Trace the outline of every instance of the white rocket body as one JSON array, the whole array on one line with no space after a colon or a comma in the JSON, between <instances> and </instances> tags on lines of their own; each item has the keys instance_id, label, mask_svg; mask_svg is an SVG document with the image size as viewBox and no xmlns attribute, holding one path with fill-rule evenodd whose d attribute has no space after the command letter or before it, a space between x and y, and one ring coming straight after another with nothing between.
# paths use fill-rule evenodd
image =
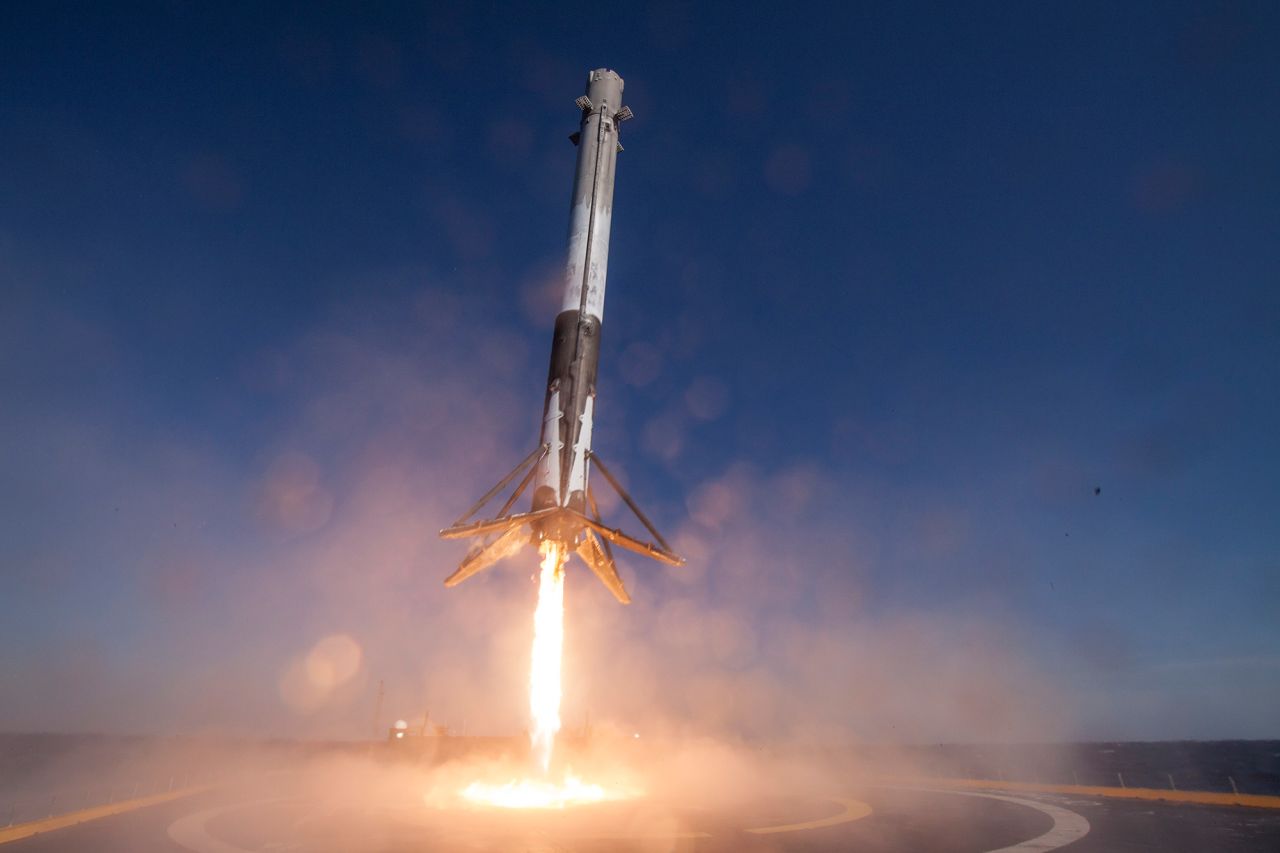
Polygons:
<instances>
[{"instance_id":1,"label":"white rocket body","mask_svg":"<svg viewBox=\"0 0 1280 853\"><path fill-rule=\"evenodd\" d=\"M453 586L531 541L551 540L578 554L623 604L630 600L615 567L610 542L675 566L683 563L594 454L591 446L612 214L619 124L633 116L622 101L624 81L609 69L597 69L589 73L586 94L575 101L581 112L580 130L570 137L579 148L571 202L563 298L555 322L541 428L539 448L480 500L476 507L440 534L446 538L497 535L475 547L445 584ZM603 524L588 485L593 461L658 543L644 542ZM467 520L523 471L525 475L495 519L476 523ZM527 513L511 515L507 512L529 484L533 486L531 507Z\"/></svg>"}]
</instances>

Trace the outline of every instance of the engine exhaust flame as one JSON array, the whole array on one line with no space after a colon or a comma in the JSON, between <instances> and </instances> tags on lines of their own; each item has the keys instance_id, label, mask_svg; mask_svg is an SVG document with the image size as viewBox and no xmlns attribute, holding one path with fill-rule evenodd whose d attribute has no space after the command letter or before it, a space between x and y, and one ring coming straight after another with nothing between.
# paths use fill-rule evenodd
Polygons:
<instances>
[{"instance_id":1,"label":"engine exhaust flame","mask_svg":"<svg viewBox=\"0 0 1280 853\"><path fill-rule=\"evenodd\" d=\"M539 594L535 614L530 676L530 738L533 757L539 772L534 778L513 779L505 782L473 781L458 793L471 804L507 808L562 809L568 806L629 798L641 795L638 790L613 786L609 788L583 781L566 767L560 780L552 779L550 767L557 734L560 728L561 678L564 632L564 566L569 552L560 544L545 539L539 548L542 558L539 580Z\"/></svg>"},{"instance_id":2,"label":"engine exhaust flame","mask_svg":"<svg viewBox=\"0 0 1280 853\"><path fill-rule=\"evenodd\" d=\"M540 546L542 557L538 601L535 612L530 677L531 744L535 760L544 775L548 772L556 736L560 728L561 678L564 620L564 564L568 553L557 543L545 539Z\"/></svg>"}]
</instances>

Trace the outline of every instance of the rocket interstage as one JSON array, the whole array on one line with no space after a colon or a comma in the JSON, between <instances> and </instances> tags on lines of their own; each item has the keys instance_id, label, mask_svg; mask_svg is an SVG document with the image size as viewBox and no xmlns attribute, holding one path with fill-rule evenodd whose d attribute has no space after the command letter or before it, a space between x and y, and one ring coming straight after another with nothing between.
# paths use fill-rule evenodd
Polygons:
<instances>
[{"instance_id":1,"label":"rocket interstage","mask_svg":"<svg viewBox=\"0 0 1280 853\"><path fill-rule=\"evenodd\" d=\"M619 126L633 115L623 103L624 80L610 69L590 71L585 94L575 101L581 112L580 129L569 137L577 147L577 164L572 192L563 298L554 326L539 446L452 525L439 533L444 538L479 538L455 572L444 583L452 587L530 543L555 542L566 552L576 553L622 604L631 602L617 571L612 544L674 566L684 564L591 448L617 156L620 151ZM604 524L589 481L593 466L652 536L649 542ZM515 487L494 517L480 521L472 520L486 505L515 481ZM533 497L528 512L510 512L531 485Z\"/></svg>"}]
</instances>

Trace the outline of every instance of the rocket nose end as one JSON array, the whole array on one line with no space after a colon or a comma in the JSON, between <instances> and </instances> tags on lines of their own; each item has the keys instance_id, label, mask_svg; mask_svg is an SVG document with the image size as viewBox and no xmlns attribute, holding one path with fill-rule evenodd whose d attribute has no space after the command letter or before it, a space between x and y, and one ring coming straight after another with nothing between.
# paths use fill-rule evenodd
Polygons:
<instances>
[{"instance_id":1,"label":"rocket nose end","mask_svg":"<svg viewBox=\"0 0 1280 853\"><path fill-rule=\"evenodd\" d=\"M588 77L588 87L599 81L608 79L616 82L620 90L624 87L624 79L615 71L609 68L602 67L590 71Z\"/></svg>"},{"instance_id":2,"label":"rocket nose end","mask_svg":"<svg viewBox=\"0 0 1280 853\"><path fill-rule=\"evenodd\" d=\"M600 68L589 72L586 94L594 104L607 103L611 112L616 112L622 105L622 97L625 84L623 78L614 71L607 68Z\"/></svg>"}]
</instances>

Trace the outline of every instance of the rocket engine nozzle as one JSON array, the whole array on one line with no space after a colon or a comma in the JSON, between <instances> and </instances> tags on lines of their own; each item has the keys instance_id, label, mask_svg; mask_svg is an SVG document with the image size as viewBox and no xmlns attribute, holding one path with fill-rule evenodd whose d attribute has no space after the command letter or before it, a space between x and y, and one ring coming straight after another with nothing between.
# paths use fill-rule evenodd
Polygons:
<instances>
[{"instance_id":1,"label":"rocket engine nozzle","mask_svg":"<svg viewBox=\"0 0 1280 853\"><path fill-rule=\"evenodd\" d=\"M569 550L573 550L582 536L585 526L582 522L580 513L562 512L555 513L540 521L533 523L533 534L536 539L541 540L545 539L562 544Z\"/></svg>"}]
</instances>

